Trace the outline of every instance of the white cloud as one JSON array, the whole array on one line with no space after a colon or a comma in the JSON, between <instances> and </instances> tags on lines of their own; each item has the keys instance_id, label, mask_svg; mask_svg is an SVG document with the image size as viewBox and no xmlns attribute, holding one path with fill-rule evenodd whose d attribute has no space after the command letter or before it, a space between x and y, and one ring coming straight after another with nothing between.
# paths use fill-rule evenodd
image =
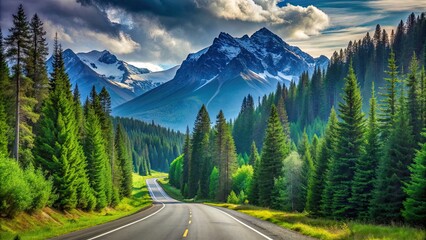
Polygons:
<instances>
[{"instance_id":1,"label":"white cloud","mask_svg":"<svg viewBox=\"0 0 426 240\"><path fill-rule=\"evenodd\" d=\"M318 35L320 31L326 29L330 23L329 16L319 9L312 5L305 7L295 6L288 3L286 6L282 7L277 6L278 0L195 0L198 7L208 9L210 12L218 17L230 20L236 20L248 22L265 23L270 24L286 32L290 37L298 39L305 39L312 35Z\"/></svg>"},{"instance_id":2,"label":"white cloud","mask_svg":"<svg viewBox=\"0 0 426 240\"><path fill-rule=\"evenodd\" d=\"M105 11L105 12L108 18L111 23L122 24L120 25L126 26L130 29L133 29L134 25L133 19L131 15L127 13L123 10L118 8L110 8L106 10Z\"/></svg>"},{"instance_id":3,"label":"white cloud","mask_svg":"<svg viewBox=\"0 0 426 240\"><path fill-rule=\"evenodd\" d=\"M310 54L315 57L320 55L324 55L330 58L334 51L338 51L342 48L346 48L349 41L356 41L363 38L367 32L370 32L374 30L373 27L351 27L343 29L337 30L333 30L312 38L304 40L288 41L289 44L295 45L299 47L304 51Z\"/></svg>"},{"instance_id":4,"label":"white cloud","mask_svg":"<svg viewBox=\"0 0 426 240\"><path fill-rule=\"evenodd\" d=\"M179 29L172 30L168 30L160 24L158 20L152 18L148 18L144 16L140 16L135 20L137 20L139 28L144 30L139 33L139 37L143 39L141 43L141 50L145 57L149 56L150 60L155 61L163 61L163 63L167 63L171 62L175 63L181 61L184 56L193 51L190 39L186 39L180 38L178 33Z\"/></svg>"},{"instance_id":5,"label":"white cloud","mask_svg":"<svg viewBox=\"0 0 426 240\"><path fill-rule=\"evenodd\" d=\"M110 36L106 34L102 33L98 33L90 31L83 31L82 35L86 37L93 38L100 42L98 43L104 46L102 47L106 49L107 49L116 54L126 54L131 53L135 50L141 48L139 44L132 40L130 36L122 32L120 32L118 37L117 38L113 38Z\"/></svg>"},{"instance_id":6,"label":"white cloud","mask_svg":"<svg viewBox=\"0 0 426 240\"><path fill-rule=\"evenodd\" d=\"M57 34L58 40L59 42L74 43L73 39L72 38L66 31L63 26L54 24L54 23L49 20L44 20L44 29L46 29L47 37L52 40L54 39L56 34Z\"/></svg>"},{"instance_id":7,"label":"white cloud","mask_svg":"<svg viewBox=\"0 0 426 240\"><path fill-rule=\"evenodd\" d=\"M417 11L421 12L426 10L426 2L423 0L406 0L402 1L398 0L376 0L374 1L369 1L368 0L367 5L373 8L375 8L384 12L393 11L391 12L412 11Z\"/></svg>"}]
</instances>

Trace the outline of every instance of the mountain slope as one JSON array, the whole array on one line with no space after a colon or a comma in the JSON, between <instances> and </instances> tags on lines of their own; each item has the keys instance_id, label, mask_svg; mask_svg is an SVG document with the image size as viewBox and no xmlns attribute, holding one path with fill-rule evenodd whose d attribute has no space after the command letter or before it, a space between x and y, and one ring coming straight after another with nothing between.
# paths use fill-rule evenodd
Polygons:
<instances>
[{"instance_id":1,"label":"mountain slope","mask_svg":"<svg viewBox=\"0 0 426 240\"><path fill-rule=\"evenodd\" d=\"M160 72L151 72L145 68L138 68L121 60L118 60L116 56L105 50L101 52L96 50L86 53L74 53L71 49L66 49L63 53L64 61L66 69L73 87L77 84L81 94L81 100L83 103L94 85L99 92L104 87L108 90L111 96L113 107L117 106L130 100L152 89L173 78L174 68ZM47 62L48 71L52 72L52 63L53 59L49 58ZM149 79L154 77L154 80Z\"/></svg>"},{"instance_id":2,"label":"mountain slope","mask_svg":"<svg viewBox=\"0 0 426 240\"><path fill-rule=\"evenodd\" d=\"M121 116L132 117L148 121L152 120L169 127L182 130L188 125L192 125L195 115L202 104L206 104L210 113L216 115L222 108L227 118L235 118L238 114L243 97L250 93L257 98L274 90L278 82L288 84L292 81L296 81L303 71L313 72L316 66L323 68L328 63L328 59L323 56L317 59L302 51L298 48L287 44L280 38L264 27L251 36L244 35L240 38L235 38L225 33L221 33L213 42L211 46L193 54L189 54L177 72L175 77L170 81L114 109L113 114Z\"/></svg>"}]
</instances>

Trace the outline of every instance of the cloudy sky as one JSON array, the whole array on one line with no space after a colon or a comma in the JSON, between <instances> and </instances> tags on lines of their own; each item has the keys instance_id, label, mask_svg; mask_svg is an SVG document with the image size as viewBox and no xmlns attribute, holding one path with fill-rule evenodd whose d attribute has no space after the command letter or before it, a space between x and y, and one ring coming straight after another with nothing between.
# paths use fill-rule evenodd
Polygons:
<instances>
[{"instance_id":1,"label":"cloudy sky","mask_svg":"<svg viewBox=\"0 0 426 240\"><path fill-rule=\"evenodd\" d=\"M18 5L22 3L29 19L34 13L38 13L44 22L50 43L56 32L64 48L70 48L77 52L106 49L117 55L121 59L141 65L146 65L152 69L180 64L189 53L197 51L211 44L214 38L222 31L237 37L247 34L251 34L262 27L267 27L289 43L298 46L315 57L323 54L330 57L332 52L346 46L349 40L359 39L368 31L373 31L377 23L390 30L396 26L401 19L405 20L409 13L426 11L426 0L257 0L20 0L0 0L0 25L5 36L11 25L12 14L16 12Z\"/></svg>"}]
</instances>

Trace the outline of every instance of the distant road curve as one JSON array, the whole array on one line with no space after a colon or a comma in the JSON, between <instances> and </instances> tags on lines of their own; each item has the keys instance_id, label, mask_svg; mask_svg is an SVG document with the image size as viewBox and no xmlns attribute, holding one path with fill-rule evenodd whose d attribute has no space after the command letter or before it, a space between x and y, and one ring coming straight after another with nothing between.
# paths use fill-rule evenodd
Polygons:
<instances>
[{"instance_id":1,"label":"distant road curve","mask_svg":"<svg viewBox=\"0 0 426 240\"><path fill-rule=\"evenodd\" d=\"M61 240L84 239L121 240L132 239L155 240L194 239L219 240L226 240L283 239L313 239L295 232L284 229L274 224L228 209L212 207L202 204L180 202L168 196L160 186L155 179L147 179L147 186L151 196L154 201L154 205L148 209L124 218L83 230L61 236L53 239Z\"/></svg>"}]
</instances>

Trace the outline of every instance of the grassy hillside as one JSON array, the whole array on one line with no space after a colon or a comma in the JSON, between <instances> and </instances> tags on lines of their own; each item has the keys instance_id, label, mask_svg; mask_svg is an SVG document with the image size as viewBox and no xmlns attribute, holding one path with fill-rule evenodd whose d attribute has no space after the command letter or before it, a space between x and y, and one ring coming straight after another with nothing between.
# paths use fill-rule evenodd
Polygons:
<instances>
[{"instance_id":1,"label":"grassy hillside","mask_svg":"<svg viewBox=\"0 0 426 240\"><path fill-rule=\"evenodd\" d=\"M106 208L99 212L86 212L79 210L73 210L65 212L50 208L45 208L38 212L32 214L22 213L13 219L0 218L0 239L12 239L18 235L23 239L44 239L83 229L117 219L137 212L143 209L151 206L152 202L146 186L145 180L150 178L167 176L163 173L153 172L151 176L140 176L133 173L133 188L132 197L123 199L119 205L115 208Z\"/></svg>"}]
</instances>

